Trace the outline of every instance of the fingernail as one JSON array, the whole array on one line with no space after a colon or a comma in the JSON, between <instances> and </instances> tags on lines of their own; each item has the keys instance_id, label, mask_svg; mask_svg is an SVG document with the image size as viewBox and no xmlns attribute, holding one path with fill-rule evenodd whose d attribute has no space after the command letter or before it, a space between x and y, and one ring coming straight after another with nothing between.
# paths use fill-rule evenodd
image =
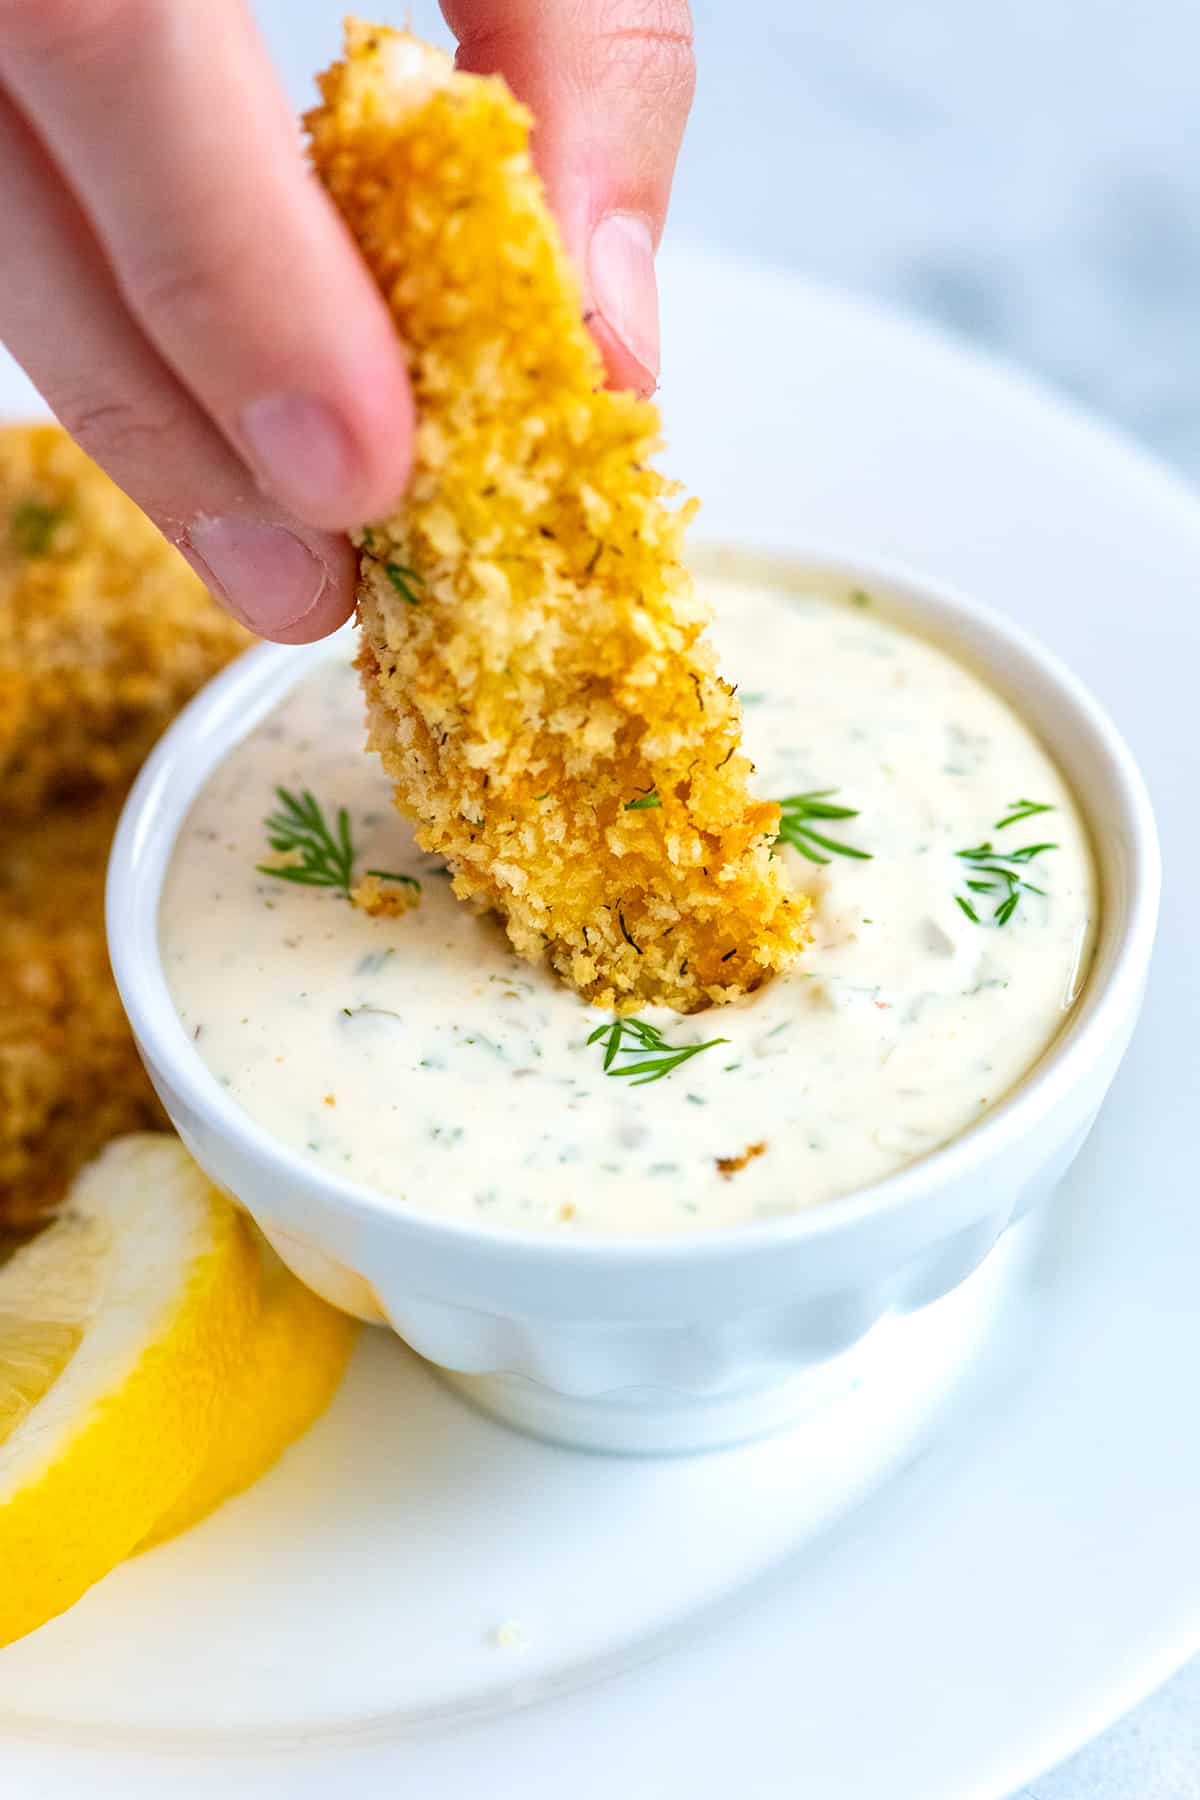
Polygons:
<instances>
[{"instance_id":1,"label":"fingernail","mask_svg":"<svg viewBox=\"0 0 1200 1800\"><path fill-rule=\"evenodd\" d=\"M355 477L355 459L350 438L337 416L323 401L307 394L283 392L264 396L247 405L237 420L241 436L261 487L299 514L320 513L339 501Z\"/></svg>"},{"instance_id":2,"label":"fingernail","mask_svg":"<svg viewBox=\"0 0 1200 1800\"><path fill-rule=\"evenodd\" d=\"M647 371L650 391L656 385L659 367L659 327L653 239L647 222L636 215L617 212L604 216L593 230L588 251L588 275L594 303L610 329L634 359Z\"/></svg>"},{"instance_id":3,"label":"fingernail","mask_svg":"<svg viewBox=\"0 0 1200 1800\"><path fill-rule=\"evenodd\" d=\"M327 573L308 546L285 527L237 518L201 518L194 521L179 548L198 575L239 621L257 634L268 638L298 623L316 608L327 586Z\"/></svg>"}]
</instances>

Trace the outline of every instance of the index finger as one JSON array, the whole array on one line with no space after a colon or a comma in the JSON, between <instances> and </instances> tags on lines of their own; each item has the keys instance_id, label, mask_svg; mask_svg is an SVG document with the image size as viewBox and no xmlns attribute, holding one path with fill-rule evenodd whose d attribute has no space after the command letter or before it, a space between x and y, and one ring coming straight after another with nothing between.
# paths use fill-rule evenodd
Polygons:
<instances>
[{"instance_id":1,"label":"index finger","mask_svg":"<svg viewBox=\"0 0 1200 1800\"><path fill-rule=\"evenodd\" d=\"M254 471L262 487L307 522L336 530L386 511L402 490L409 470L412 409L403 357L385 308L340 222L304 164L297 132L242 0L6 0L0 11L0 72L85 207L128 305L159 352Z\"/></svg>"}]
</instances>

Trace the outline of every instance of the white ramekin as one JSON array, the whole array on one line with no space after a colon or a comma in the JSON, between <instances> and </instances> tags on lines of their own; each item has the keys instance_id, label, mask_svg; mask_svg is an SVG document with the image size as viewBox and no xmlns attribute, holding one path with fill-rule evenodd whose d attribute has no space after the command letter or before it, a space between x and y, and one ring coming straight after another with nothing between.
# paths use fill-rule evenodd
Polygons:
<instances>
[{"instance_id":1,"label":"white ramekin","mask_svg":"<svg viewBox=\"0 0 1200 1800\"><path fill-rule=\"evenodd\" d=\"M157 914L161 886L177 832L192 800L218 761L330 647L260 648L247 654L204 689L165 735L136 781L115 836L108 882L108 933L115 977L150 1075L181 1136L212 1178L244 1204L294 1271L340 1307L391 1327L489 1410L532 1431L593 1448L679 1451L733 1441L786 1423L860 1379L883 1316L912 1313L945 1295L978 1267L1006 1228L1057 1184L1083 1142L1124 1052L1140 1005L1156 922L1160 869L1154 818L1141 777L1115 728L1077 678L1018 628L971 600L896 566L825 554L772 565L790 584L808 578L831 591L868 587L890 613L972 665L1017 706L1071 782L1091 828L1101 884L1101 926L1086 988L1060 1037L1018 1089L970 1131L889 1179L824 1207L733 1229L676 1238L580 1238L494 1229L425 1214L330 1174L274 1139L240 1109L207 1069L176 1016L160 961ZM901 1354L893 1327L886 1355Z\"/></svg>"}]
</instances>

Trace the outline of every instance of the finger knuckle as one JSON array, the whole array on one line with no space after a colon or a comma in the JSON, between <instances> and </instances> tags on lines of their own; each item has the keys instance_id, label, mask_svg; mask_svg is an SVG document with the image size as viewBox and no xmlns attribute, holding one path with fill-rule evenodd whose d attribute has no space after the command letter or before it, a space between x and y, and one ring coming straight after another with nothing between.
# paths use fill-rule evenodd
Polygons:
<instances>
[{"instance_id":1,"label":"finger knuckle","mask_svg":"<svg viewBox=\"0 0 1200 1800\"><path fill-rule=\"evenodd\" d=\"M610 61L618 65L622 73L633 77L641 88L671 99L690 99L695 83L695 63L691 16L687 0L611 0L602 13L600 35Z\"/></svg>"},{"instance_id":2,"label":"finger knuckle","mask_svg":"<svg viewBox=\"0 0 1200 1800\"><path fill-rule=\"evenodd\" d=\"M185 239L169 224L146 230L137 245L125 246L119 261L120 282L129 303L152 331L166 323L209 329L231 310L230 291L249 267L258 268L258 257L252 257L252 248L221 222L206 229L196 217Z\"/></svg>"},{"instance_id":3,"label":"finger knuckle","mask_svg":"<svg viewBox=\"0 0 1200 1800\"><path fill-rule=\"evenodd\" d=\"M161 471L179 440L182 421L177 409L136 396L90 390L55 394L55 406L60 422L82 448L121 482L141 470Z\"/></svg>"},{"instance_id":4,"label":"finger knuckle","mask_svg":"<svg viewBox=\"0 0 1200 1800\"><path fill-rule=\"evenodd\" d=\"M137 313L153 327L159 320L182 318L198 321L212 318L216 308L217 272L209 262L194 254L167 247L162 253L136 255L121 269L121 284Z\"/></svg>"},{"instance_id":5,"label":"finger knuckle","mask_svg":"<svg viewBox=\"0 0 1200 1800\"><path fill-rule=\"evenodd\" d=\"M115 37L137 28L143 0L0 0L0 42L45 56L80 60Z\"/></svg>"}]
</instances>

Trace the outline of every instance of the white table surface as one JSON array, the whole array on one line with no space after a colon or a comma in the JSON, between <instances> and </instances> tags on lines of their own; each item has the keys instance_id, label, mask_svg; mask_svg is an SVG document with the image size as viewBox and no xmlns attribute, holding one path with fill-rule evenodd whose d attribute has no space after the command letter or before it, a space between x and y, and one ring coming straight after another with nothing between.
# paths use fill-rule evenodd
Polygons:
<instances>
[{"instance_id":1,"label":"white table surface","mask_svg":"<svg viewBox=\"0 0 1200 1800\"><path fill-rule=\"evenodd\" d=\"M1200 468L1200 362L1195 353L1195 321L1200 315L1200 158L1195 154L1200 21L1191 0L1144 0L1134 16L1120 0L1017 0L989 8L956 0L842 0L836 8L799 0L694 0L701 74L697 105L678 180L672 230L676 238L837 279L921 313L1034 370L1118 422L1186 470ZM1193 1665L1093 1745L1024 1791L1021 1800L1200 1800L1200 1666ZM297 105L308 100L309 74L336 49L340 8L330 0L258 0L257 8ZM432 0L363 2L363 11L443 36Z\"/></svg>"}]
</instances>

